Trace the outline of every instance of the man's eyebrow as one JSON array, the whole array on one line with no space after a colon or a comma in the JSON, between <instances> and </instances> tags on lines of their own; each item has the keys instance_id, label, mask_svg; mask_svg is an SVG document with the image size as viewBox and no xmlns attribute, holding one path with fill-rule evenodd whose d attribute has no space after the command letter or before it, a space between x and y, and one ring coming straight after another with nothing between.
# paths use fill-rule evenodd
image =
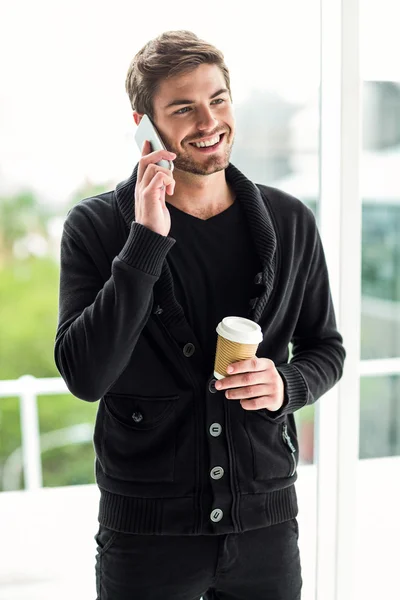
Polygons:
<instances>
[{"instance_id":1,"label":"man's eyebrow","mask_svg":"<svg viewBox=\"0 0 400 600\"><path fill-rule=\"evenodd\" d=\"M194 104L194 100L184 99L176 99L171 102L165 107L166 109L171 107L174 106L190 104ZM210 96L210 100L224 93L226 93L230 91L226 88L222 88Z\"/></svg>"}]
</instances>

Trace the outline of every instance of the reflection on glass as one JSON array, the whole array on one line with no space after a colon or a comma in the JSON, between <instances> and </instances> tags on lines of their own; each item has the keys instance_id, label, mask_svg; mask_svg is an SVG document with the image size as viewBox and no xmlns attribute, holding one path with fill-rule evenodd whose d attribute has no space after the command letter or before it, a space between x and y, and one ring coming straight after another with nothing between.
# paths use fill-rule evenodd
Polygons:
<instances>
[{"instance_id":1,"label":"reflection on glass","mask_svg":"<svg viewBox=\"0 0 400 600\"><path fill-rule=\"evenodd\" d=\"M391 376L369 377L362 377L360 384L361 413L360 418L360 437L359 454L360 458L373 458L400 455L400 374Z\"/></svg>"},{"instance_id":2,"label":"reflection on glass","mask_svg":"<svg viewBox=\"0 0 400 600\"><path fill-rule=\"evenodd\" d=\"M312 464L314 463L314 433L315 405L304 407L295 413L295 418L298 435L300 451L299 458L299 464L303 465Z\"/></svg>"},{"instance_id":3,"label":"reflection on glass","mask_svg":"<svg viewBox=\"0 0 400 600\"><path fill-rule=\"evenodd\" d=\"M400 83L392 81L365 81L363 89L363 148L361 178L361 188L363 193L362 216L362 299L361 322L361 359L382 359L400 356L400 181L399 177L400 157ZM373 458L400 455L400 375L362 378L360 384L360 441L359 452L360 458Z\"/></svg>"},{"instance_id":4,"label":"reflection on glass","mask_svg":"<svg viewBox=\"0 0 400 600\"><path fill-rule=\"evenodd\" d=\"M390 203L382 201L378 198L373 202L368 203L364 202L363 211L362 267L362 303L361 326L361 359L367 359L393 357L400 356L400 196L397 202Z\"/></svg>"},{"instance_id":5,"label":"reflection on glass","mask_svg":"<svg viewBox=\"0 0 400 600\"><path fill-rule=\"evenodd\" d=\"M363 89L363 148L361 182L363 196L362 219L362 303L361 326L361 359L383 358L400 356L400 182L399 178L400 156L400 84L392 81L365 81Z\"/></svg>"}]
</instances>

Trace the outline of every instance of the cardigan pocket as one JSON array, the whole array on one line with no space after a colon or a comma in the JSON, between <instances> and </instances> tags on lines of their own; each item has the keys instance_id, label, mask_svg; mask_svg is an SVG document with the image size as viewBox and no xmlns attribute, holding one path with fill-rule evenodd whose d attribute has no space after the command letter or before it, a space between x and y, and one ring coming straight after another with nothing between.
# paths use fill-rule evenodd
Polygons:
<instances>
[{"instance_id":1,"label":"cardigan pocket","mask_svg":"<svg viewBox=\"0 0 400 600\"><path fill-rule=\"evenodd\" d=\"M246 411L245 418L245 426L252 450L253 458L253 473L255 481L268 481L293 477L295 474L297 466L298 444L296 436L288 427L288 422L274 422L270 419L265 417L262 412L254 411Z\"/></svg>"},{"instance_id":2,"label":"cardigan pocket","mask_svg":"<svg viewBox=\"0 0 400 600\"><path fill-rule=\"evenodd\" d=\"M95 446L99 461L105 474L111 477L127 481L144 482L174 482L174 477L176 446L176 421L174 416L179 396L147 397L143 396L109 393L101 401L98 418L99 420L97 436L95 434Z\"/></svg>"}]
</instances>

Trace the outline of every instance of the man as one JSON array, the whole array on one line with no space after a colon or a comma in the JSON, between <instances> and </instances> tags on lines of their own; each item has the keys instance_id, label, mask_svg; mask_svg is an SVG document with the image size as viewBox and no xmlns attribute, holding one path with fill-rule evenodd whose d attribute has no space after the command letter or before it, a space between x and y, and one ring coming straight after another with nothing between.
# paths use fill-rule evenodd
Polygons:
<instances>
[{"instance_id":1,"label":"man","mask_svg":"<svg viewBox=\"0 0 400 600\"><path fill-rule=\"evenodd\" d=\"M252 183L229 162L235 131L229 76L222 53L188 31L165 32L142 49L130 65L126 83L136 125L146 113L155 124L168 150L152 152L148 142L132 175L110 192L81 201L66 218L61 250L60 314L55 349L56 364L73 395L87 401L100 400L95 428L96 478L101 492L96 572L98 598L117 600L211 600L299 600L302 582L298 546L297 505L295 487L298 446L293 412L314 402L340 379L345 355L335 320L323 250L312 213L301 202L277 189ZM228 315L248 317L262 326L263 339L254 358L233 363L231 375L218 382L213 376L217 324ZM162 159L174 161L174 171L155 165ZM293 343L290 363L288 347Z\"/></svg>"}]
</instances>

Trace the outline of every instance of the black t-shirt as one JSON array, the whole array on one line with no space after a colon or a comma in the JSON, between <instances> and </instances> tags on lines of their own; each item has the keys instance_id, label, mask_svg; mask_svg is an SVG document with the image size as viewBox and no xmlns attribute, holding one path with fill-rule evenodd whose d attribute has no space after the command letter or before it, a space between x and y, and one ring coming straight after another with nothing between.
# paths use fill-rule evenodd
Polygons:
<instances>
[{"instance_id":1,"label":"black t-shirt","mask_svg":"<svg viewBox=\"0 0 400 600\"><path fill-rule=\"evenodd\" d=\"M216 328L219 322L226 316L248 316L250 299L258 294L253 280L261 268L261 262L256 252L240 201L236 199L232 205L217 215L206 220L199 219L167 203L171 218L171 230L169 235L177 241L168 254L177 300L182 305L187 319L201 345L206 357L206 371L213 371L217 335Z\"/></svg>"}]
</instances>

